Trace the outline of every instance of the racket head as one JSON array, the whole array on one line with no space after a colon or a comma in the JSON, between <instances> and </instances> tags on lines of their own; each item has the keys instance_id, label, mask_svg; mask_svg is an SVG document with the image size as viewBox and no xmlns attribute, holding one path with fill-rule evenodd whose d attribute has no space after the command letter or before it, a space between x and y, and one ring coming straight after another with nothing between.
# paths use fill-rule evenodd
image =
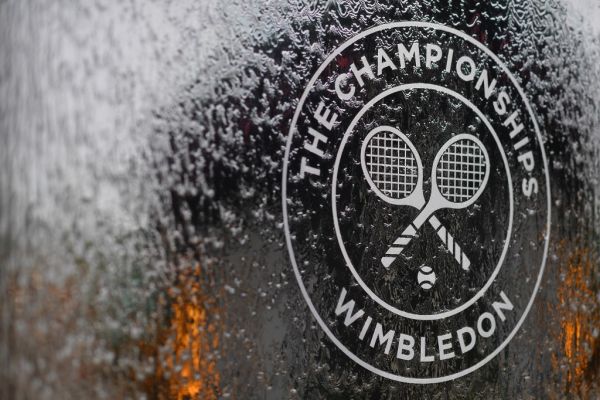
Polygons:
<instances>
[{"instance_id":1,"label":"racket head","mask_svg":"<svg viewBox=\"0 0 600 400\"><path fill-rule=\"evenodd\" d=\"M361 151L361 164L364 175L370 187L380 199L391 205L410 205L414 207L421 208L425 202L423 195L423 172L422 163L418 152L410 140L399 129L389 126L380 126L370 131L363 141Z\"/></svg>"},{"instance_id":2,"label":"racket head","mask_svg":"<svg viewBox=\"0 0 600 400\"><path fill-rule=\"evenodd\" d=\"M432 174L432 197L438 203L436 208L451 208L458 209L470 206L481 196L486 187L490 172L490 165L489 156L483 143L476 137L470 134L459 134L447 141L438 152L434 160Z\"/></svg>"}]
</instances>

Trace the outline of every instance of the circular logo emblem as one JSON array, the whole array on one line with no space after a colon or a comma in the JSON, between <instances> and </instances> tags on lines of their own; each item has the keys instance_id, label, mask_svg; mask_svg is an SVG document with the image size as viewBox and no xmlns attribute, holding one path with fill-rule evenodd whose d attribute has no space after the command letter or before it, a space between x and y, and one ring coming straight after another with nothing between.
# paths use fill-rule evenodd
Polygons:
<instances>
[{"instance_id":1,"label":"circular logo emblem","mask_svg":"<svg viewBox=\"0 0 600 400\"><path fill-rule=\"evenodd\" d=\"M409 383L434 383L454 379L474 371L496 356L510 342L527 315L539 286L547 254L550 225L550 193L548 171L541 135L531 107L516 79L497 56L479 42L459 31L431 23L403 22L377 26L354 37L335 50L314 74L301 98L292 121L286 147L282 184L284 227L291 261L304 298L324 332L341 351L365 368L386 378Z\"/></svg>"}]
</instances>

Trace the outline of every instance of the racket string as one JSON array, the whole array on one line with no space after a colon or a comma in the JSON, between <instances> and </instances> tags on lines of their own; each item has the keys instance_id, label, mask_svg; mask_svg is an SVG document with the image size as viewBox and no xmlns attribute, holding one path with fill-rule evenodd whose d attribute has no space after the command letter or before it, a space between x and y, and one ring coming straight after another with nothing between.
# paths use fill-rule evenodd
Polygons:
<instances>
[{"instance_id":1,"label":"racket string","mask_svg":"<svg viewBox=\"0 0 600 400\"><path fill-rule=\"evenodd\" d=\"M473 197L479 189L483 181L486 174L487 162L482 150L479 145L469 140L459 140L448 148L444 153L441 158L436 172L438 185L441 194L449 201L458 203L467 201Z\"/></svg>"},{"instance_id":2,"label":"racket string","mask_svg":"<svg viewBox=\"0 0 600 400\"><path fill-rule=\"evenodd\" d=\"M381 192L393 198L400 199L406 197L412 193L417 185L418 175L416 159L412 151L408 145L401 137L389 132L380 132L372 137L367 146L365 155L367 168L372 181Z\"/></svg>"}]
</instances>

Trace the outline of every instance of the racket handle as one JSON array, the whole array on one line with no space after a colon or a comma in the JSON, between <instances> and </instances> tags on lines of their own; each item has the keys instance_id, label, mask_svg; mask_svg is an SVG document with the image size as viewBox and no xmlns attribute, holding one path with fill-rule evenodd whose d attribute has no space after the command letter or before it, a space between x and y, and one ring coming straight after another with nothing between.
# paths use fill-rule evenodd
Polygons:
<instances>
[{"instance_id":1,"label":"racket handle","mask_svg":"<svg viewBox=\"0 0 600 400\"><path fill-rule=\"evenodd\" d=\"M389 268L389 267L401 253L404 249L416 235L417 231L417 227L416 227L411 223L402 233L396 240L392 246L390 246L386 253L386 255L381 258L381 263L385 268Z\"/></svg>"},{"instance_id":2,"label":"racket handle","mask_svg":"<svg viewBox=\"0 0 600 400\"><path fill-rule=\"evenodd\" d=\"M446 248L455 259L461 266L463 270L468 271L471 263L469 259L466 254L462 251L461 247L457 244L453 237L435 216L432 216L429 220L431 226L435 229L438 236L442 241L445 244Z\"/></svg>"},{"instance_id":3,"label":"racket handle","mask_svg":"<svg viewBox=\"0 0 600 400\"><path fill-rule=\"evenodd\" d=\"M471 263L468 257L462 250L460 246L456 242L453 237L435 216L432 216L429 220L429 222L450 253L461 266L463 270L469 270L470 265ZM381 262L384 267L387 268L396 260L397 256L401 254L404 249L416 235L417 229L413 224L410 224L389 248L385 256L381 258Z\"/></svg>"}]
</instances>

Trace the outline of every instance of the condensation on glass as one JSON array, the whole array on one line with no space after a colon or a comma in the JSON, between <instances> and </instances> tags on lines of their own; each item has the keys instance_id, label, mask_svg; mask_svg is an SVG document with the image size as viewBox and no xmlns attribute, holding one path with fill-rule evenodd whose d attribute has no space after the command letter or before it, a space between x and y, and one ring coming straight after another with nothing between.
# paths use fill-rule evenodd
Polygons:
<instances>
[{"instance_id":1,"label":"condensation on glass","mask_svg":"<svg viewBox=\"0 0 600 400\"><path fill-rule=\"evenodd\" d=\"M301 398L352 397L593 398L600 396L600 181L600 53L599 6L593 1L462 2L432 1L240 1L119 2L95 0L84 5L63 1L39 0L28 2L10 0L0 3L0 398L107 398ZM519 76L543 131L552 180L552 242L542 288L524 326L504 352L480 371L447 385L415 386L393 383L363 370L338 351L317 327L293 277L283 239L280 194L283 148L293 111L309 78L331 50L348 38L376 24L401 20L432 21L462 30L488 46Z\"/></svg>"}]
</instances>

